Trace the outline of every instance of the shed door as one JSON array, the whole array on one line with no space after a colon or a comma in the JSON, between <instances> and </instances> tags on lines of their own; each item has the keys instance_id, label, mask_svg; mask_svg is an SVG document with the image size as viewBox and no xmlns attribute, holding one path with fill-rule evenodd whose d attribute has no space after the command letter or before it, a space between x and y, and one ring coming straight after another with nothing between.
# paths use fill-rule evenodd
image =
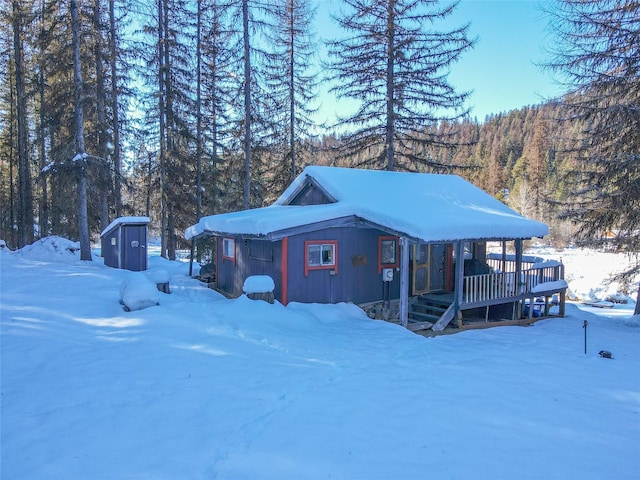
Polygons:
<instances>
[{"instance_id":1,"label":"shed door","mask_svg":"<svg viewBox=\"0 0 640 480\"><path fill-rule=\"evenodd\" d=\"M446 251L445 244L427 244L422 243L414 245L413 254L413 260L412 295L418 295L429 292L436 291L440 291L444 289L444 273L445 253Z\"/></svg>"},{"instance_id":2,"label":"shed door","mask_svg":"<svg viewBox=\"0 0 640 480\"><path fill-rule=\"evenodd\" d=\"M145 226L132 226L128 225L123 228L124 234L124 243L123 247L125 255L123 268L134 271L139 271L146 270L147 267L146 262L147 256L146 249Z\"/></svg>"}]
</instances>

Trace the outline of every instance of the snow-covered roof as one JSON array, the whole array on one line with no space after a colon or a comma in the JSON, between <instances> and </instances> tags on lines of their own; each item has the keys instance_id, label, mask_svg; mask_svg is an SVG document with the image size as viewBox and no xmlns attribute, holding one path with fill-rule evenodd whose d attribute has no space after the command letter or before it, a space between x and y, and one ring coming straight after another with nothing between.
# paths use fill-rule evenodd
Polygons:
<instances>
[{"instance_id":1,"label":"snow-covered roof","mask_svg":"<svg viewBox=\"0 0 640 480\"><path fill-rule=\"evenodd\" d=\"M308 229L314 225L324 229L331 220L355 218L361 221L412 239L427 242L462 240L507 239L541 237L549 233L547 225L524 217L490 195L458 176L451 175L411 173L329 167L309 166L299 175L272 206L205 217L185 231L186 239L209 234L227 234L276 238L283 232L300 227ZM311 179L336 203L298 206L289 204Z\"/></svg>"},{"instance_id":2,"label":"snow-covered roof","mask_svg":"<svg viewBox=\"0 0 640 480\"><path fill-rule=\"evenodd\" d=\"M145 225L150 223L150 219L145 216L129 216L125 217L119 217L115 219L102 231L100 236L102 237L117 226L120 225Z\"/></svg>"}]
</instances>

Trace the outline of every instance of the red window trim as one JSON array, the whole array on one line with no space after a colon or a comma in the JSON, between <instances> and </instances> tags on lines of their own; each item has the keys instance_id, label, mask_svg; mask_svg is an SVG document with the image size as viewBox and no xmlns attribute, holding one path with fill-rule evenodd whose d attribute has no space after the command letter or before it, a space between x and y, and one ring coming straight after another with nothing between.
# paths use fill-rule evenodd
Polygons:
<instances>
[{"instance_id":1,"label":"red window trim","mask_svg":"<svg viewBox=\"0 0 640 480\"><path fill-rule=\"evenodd\" d=\"M314 270L334 270L335 274L339 273L338 272L338 244L337 240L309 240L304 242L304 276L308 276L308 272ZM334 245L334 260L332 265L309 266L308 249L310 245Z\"/></svg>"},{"instance_id":2,"label":"red window trim","mask_svg":"<svg viewBox=\"0 0 640 480\"><path fill-rule=\"evenodd\" d=\"M395 268L399 267L400 263L399 258L399 237L395 236L378 236L378 273L381 274L383 268ZM385 240L394 240L396 243L396 249L395 262L391 264L382 264L382 242Z\"/></svg>"},{"instance_id":3,"label":"red window trim","mask_svg":"<svg viewBox=\"0 0 640 480\"><path fill-rule=\"evenodd\" d=\"M235 238L229 237L223 237L221 253L223 262L225 260L227 260L231 262L231 263L235 265L236 259L236 243ZM225 240L229 240L233 242L233 257L226 256L225 253Z\"/></svg>"}]
</instances>

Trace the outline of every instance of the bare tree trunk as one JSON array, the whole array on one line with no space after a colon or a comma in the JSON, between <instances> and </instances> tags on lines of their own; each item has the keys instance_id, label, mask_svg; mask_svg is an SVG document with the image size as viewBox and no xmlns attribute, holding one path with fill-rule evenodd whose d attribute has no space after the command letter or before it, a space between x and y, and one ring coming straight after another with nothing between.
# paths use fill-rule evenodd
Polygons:
<instances>
[{"instance_id":1,"label":"bare tree trunk","mask_svg":"<svg viewBox=\"0 0 640 480\"><path fill-rule=\"evenodd\" d=\"M176 260L176 236L173 232L175 231L175 219L173 207L172 202L168 207L167 223L168 227L169 234L167 238L167 258L170 260Z\"/></svg>"},{"instance_id":2,"label":"bare tree trunk","mask_svg":"<svg viewBox=\"0 0 640 480\"><path fill-rule=\"evenodd\" d=\"M196 133L196 220L198 221L202 214L202 188L201 184L202 180L202 111L201 65L202 55L201 51L202 33L202 9L201 2L198 2L197 9L197 28L196 51Z\"/></svg>"},{"instance_id":3,"label":"bare tree trunk","mask_svg":"<svg viewBox=\"0 0 640 480\"><path fill-rule=\"evenodd\" d=\"M74 79L75 91L74 100L75 104L76 152L74 159L77 165L78 187L78 220L81 260L92 261L91 255L87 208L87 185L86 156L84 140L84 123L82 102L83 90L81 67L78 10L78 0L71 0L70 6L72 21L72 35L74 58Z\"/></svg>"},{"instance_id":4,"label":"bare tree trunk","mask_svg":"<svg viewBox=\"0 0 640 480\"><path fill-rule=\"evenodd\" d=\"M158 74L158 87L159 91L158 100L159 124L160 150L160 171L161 217L161 257L166 258L167 244L167 221L166 194L165 175L167 150L166 139L166 110L165 106L166 96L164 76L166 68L164 51L166 47L164 39L164 0L158 1L158 61L159 65Z\"/></svg>"},{"instance_id":5,"label":"bare tree trunk","mask_svg":"<svg viewBox=\"0 0 640 480\"><path fill-rule=\"evenodd\" d=\"M395 1L389 0L387 10L387 39L388 44L387 55L386 84L386 89L387 93L386 98L386 138L385 142L386 158L386 169L392 172L395 168L394 133L395 126L394 109L394 88L395 80L394 75L395 53L394 49L395 41L394 37L395 31L394 17L395 7Z\"/></svg>"},{"instance_id":6,"label":"bare tree trunk","mask_svg":"<svg viewBox=\"0 0 640 480\"><path fill-rule=\"evenodd\" d=\"M45 80L44 73L45 69L44 46L40 44L40 53L38 57L39 67L38 89L40 108L39 116L38 137L40 161L41 170L40 174L41 188L42 192L40 201L39 216L39 236L44 237L48 235L49 215L49 210L47 184L47 175L44 169L47 163L46 149L45 112ZM45 32L44 22L45 2L46 1L42 0L41 5L41 25L40 32L41 38L44 38Z\"/></svg>"},{"instance_id":7,"label":"bare tree trunk","mask_svg":"<svg viewBox=\"0 0 640 480\"><path fill-rule=\"evenodd\" d=\"M636 303L634 311L634 315L640 315L640 282L636 298Z\"/></svg>"},{"instance_id":8,"label":"bare tree trunk","mask_svg":"<svg viewBox=\"0 0 640 480\"><path fill-rule=\"evenodd\" d=\"M110 32L109 38L110 46L110 65L112 82L111 89L111 99L113 122L113 144L114 188L115 217L120 217L122 213L121 161L120 130L118 102L118 77L116 57L117 36L115 14L115 0L109 0L109 10Z\"/></svg>"},{"instance_id":9,"label":"bare tree trunk","mask_svg":"<svg viewBox=\"0 0 640 480\"><path fill-rule=\"evenodd\" d=\"M95 1L93 17L95 41L94 42L95 69L96 77L96 101L97 131L97 150L96 154L99 158L101 163L100 173L101 177L100 186L100 210L101 230L104 230L109 224L109 195L111 188L110 169L107 162L107 135L105 95L105 82L103 69L102 54L101 22L100 1Z\"/></svg>"},{"instance_id":10,"label":"bare tree trunk","mask_svg":"<svg viewBox=\"0 0 640 480\"><path fill-rule=\"evenodd\" d=\"M18 167L18 242L19 247L29 244L33 241L34 222L33 209L33 197L28 146L28 133L26 99L23 66L23 45L22 32L23 16L20 6L20 0L13 0L13 17L12 21L13 25L15 79L17 119Z\"/></svg>"},{"instance_id":11,"label":"bare tree trunk","mask_svg":"<svg viewBox=\"0 0 640 480\"><path fill-rule=\"evenodd\" d=\"M290 182L297 176L296 167L295 136L295 65L295 26L294 22L295 18L294 11L294 0L290 0L289 6L289 40L290 44L289 61L290 76L289 79L289 101L290 105L289 118L290 124L289 128L290 132L289 144L291 159L291 175Z\"/></svg>"},{"instance_id":12,"label":"bare tree trunk","mask_svg":"<svg viewBox=\"0 0 640 480\"><path fill-rule=\"evenodd\" d=\"M145 216L150 217L151 207L151 198L153 181L152 172L152 154L148 152L147 165L147 186L146 199L145 212Z\"/></svg>"},{"instance_id":13,"label":"bare tree trunk","mask_svg":"<svg viewBox=\"0 0 640 480\"><path fill-rule=\"evenodd\" d=\"M248 0L243 0L242 6L243 22L244 65L244 98L245 120L244 157L244 165L245 175L243 189L243 207L248 210L250 203L250 191L251 173L250 169L251 147L251 66L250 59L249 26Z\"/></svg>"},{"instance_id":14,"label":"bare tree trunk","mask_svg":"<svg viewBox=\"0 0 640 480\"><path fill-rule=\"evenodd\" d=\"M9 217L10 223L10 245L14 248L17 244L15 230L15 186L14 163L14 134L15 136L14 127L15 111L14 86L13 84L14 76L10 74L9 76L10 86L10 111L9 136L11 140L9 143L9 184L10 206L10 213Z\"/></svg>"}]
</instances>

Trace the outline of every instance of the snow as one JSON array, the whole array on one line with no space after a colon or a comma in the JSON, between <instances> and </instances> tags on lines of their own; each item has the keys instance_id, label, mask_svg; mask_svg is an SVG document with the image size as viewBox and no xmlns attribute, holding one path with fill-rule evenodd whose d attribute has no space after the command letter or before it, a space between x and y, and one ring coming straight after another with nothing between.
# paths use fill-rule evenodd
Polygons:
<instances>
[{"instance_id":1,"label":"snow","mask_svg":"<svg viewBox=\"0 0 640 480\"><path fill-rule=\"evenodd\" d=\"M538 284L531 288L531 292L535 294L553 291L557 291L562 289L566 289L568 286L565 280L559 280L555 281L542 282Z\"/></svg>"},{"instance_id":2,"label":"snow","mask_svg":"<svg viewBox=\"0 0 640 480\"><path fill-rule=\"evenodd\" d=\"M79 153L74 156L72 160L72 162L78 162L86 160L89 156L86 152L82 152L84 153Z\"/></svg>"},{"instance_id":3,"label":"snow","mask_svg":"<svg viewBox=\"0 0 640 480\"><path fill-rule=\"evenodd\" d=\"M120 298L122 303L128 311L132 311L139 310L153 306L159 305L159 293L156 284L151 281L143 272L131 272L122 283L120 289Z\"/></svg>"},{"instance_id":4,"label":"snow","mask_svg":"<svg viewBox=\"0 0 640 480\"><path fill-rule=\"evenodd\" d=\"M558 261L551 260L548 260L544 261L532 264L529 268L534 269L542 269L549 268L558 267L562 265L562 262Z\"/></svg>"},{"instance_id":5,"label":"snow","mask_svg":"<svg viewBox=\"0 0 640 480\"><path fill-rule=\"evenodd\" d=\"M209 232L278 237L277 233L294 227L354 216L384 227L407 237L428 242L447 241L459 239L503 239L543 237L549 233L547 225L524 217L457 175L425 174L331 167L307 166L272 206L262 208L205 217L185 231L185 237L189 239ZM336 202L322 205L292 206L288 204L306 183L310 177Z\"/></svg>"},{"instance_id":6,"label":"snow","mask_svg":"<svg viewBox=\"0 0 640 480\"><path fill-rule=\"evenodd\" d=\"M164 269L171 275L172 295L161 295L160 306L126 313L119 302L119 287L132 272L105 267L100 259L81 263L79 253L59 254L67 249L56 240L1 254L1 474L3 479L392 479L517 479L565 478L628 480L638 478L640 433L640 318L632 316L633 302L606 310L569 302L566 318L541 320L530 327L503 327L425 338L393 324L369 319L357 306L254 302L245 297L227 299L188 276L188 263L149 255L150 270ZM593 291L602 291L608 271L622 267L624 257L609 258L609 269L592 272L589 252L560 252L568 274L578 281L591 279ZM602 359L597 352L610 351L614 359ZM551 250L536 255L558 257Z\"/></svg>"},{"instance_id":7,"label":"snow","mask_svg":"<svg viewBox=\"0 0 640 480\"><path fill-rule=\"evenodd\" d=\"M34 243L23 248L15 253L31 260L48 262L52 261L59 262L76 262L79 258L80 244L58 236L50 236L39 240Z\"/></svg>"},{"instance_id":8,"label":"snow","mask_svg":"<svg viewBox=\"0 0 640 480\"><path fill-rule=\"evenodd\" d=\"M145 225L150 223L150 219L145 216L126 216L124 217L119 217L115 219L101 232L100 236L103 236L115 228L116 226L121 225L134 224L132 225L141 224L145 224Z\"/></svg>"},{"instance_id":9,"label":"snow","mask_svg":"<svg viewBox=\"0 0 640 480\"><path fill-rule=\"evenodd\" d=\"M161 268L156 268L147 271L146 274L149 279L155 284L166 283L170 282L170 274L168 270Z\"/></svg>"},{"instance_id":10,"label":"snow","mask_svg":"<svg viewBox=\"0 0 640 480\"><path fill-rule=\"evenodd\" d=\"M568 284L567 294L570 299L583 302L610 299L620 302L635 299L640 281L640 275L624 283L612 280L613 275L625 271L629 263L632 259L623 254L619 254L588 249L580 249L570 248L560 251L544 247L537 247L532 250L537 256L549 261L559 261L565 265L565 279Z\"/></svg>"},{"instance_id":11,"label":"snow","mask_svg":"<svg viewBox=\"0 0 640 480\"><path fill-rule=\"evenodd\" d=\"M275 287L274 281L270 276L266 275L254 275L249 277L244 281L243 288L243 292L247 294L256 293L266 293L273 292Z\"/></svg>"}]
</instances>

